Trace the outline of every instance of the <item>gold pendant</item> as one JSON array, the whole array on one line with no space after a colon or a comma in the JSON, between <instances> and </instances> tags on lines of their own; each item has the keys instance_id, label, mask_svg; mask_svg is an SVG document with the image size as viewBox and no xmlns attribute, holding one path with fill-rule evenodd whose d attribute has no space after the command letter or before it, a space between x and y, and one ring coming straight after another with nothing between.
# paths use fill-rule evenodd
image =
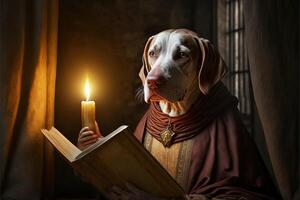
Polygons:
<instances>
[{"instance_id":1,"label":"gold pendant","mask_svg":"<svg viewBox=\"0 0 300 200\"><path fill-rule=\"evenodd\" d=\"M171 143L172 138L175 134L172 130L171 126L168 126L160 135L161 140L162 144L166 147L168 147L172 144Z\"/></svg>"}]
</instances>

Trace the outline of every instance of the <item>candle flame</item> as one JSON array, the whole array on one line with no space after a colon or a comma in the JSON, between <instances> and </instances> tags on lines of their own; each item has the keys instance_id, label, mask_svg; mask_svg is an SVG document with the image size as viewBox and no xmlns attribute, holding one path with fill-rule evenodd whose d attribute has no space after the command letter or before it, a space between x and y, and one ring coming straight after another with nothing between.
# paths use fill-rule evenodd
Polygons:
<instances>
[{"instance_id":1,"label":"candle flame","mask_svg":"<svg viewBox=\"0 0 300 200\"><path fill-rule=\"evenodd\" d=\"M85 91L86 101L89 101L90 97L91 90L90 87L89 81L90 80L86 79L85 86Z\"/></svg>"}]
</instances>

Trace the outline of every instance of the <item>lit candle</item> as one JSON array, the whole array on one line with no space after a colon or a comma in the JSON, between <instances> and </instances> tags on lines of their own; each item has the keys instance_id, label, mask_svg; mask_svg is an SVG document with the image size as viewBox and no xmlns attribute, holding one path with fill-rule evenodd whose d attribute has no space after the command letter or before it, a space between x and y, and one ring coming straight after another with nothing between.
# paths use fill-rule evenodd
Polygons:
<instances>
[{"instance_id":1,"label":"lit candle","mask_svg":"<svg viewBox=\"0 0 300 200\"><path fill-rule=\"evenodd\" d=\"M87 78L85 85L85 91L86 101L82 101L81 104L81 113L82 123L82 127L88 127L92 130L95 131L95 102L89 100L90 98L91 91L89 81Z\"/></svg>"}]
</instances>

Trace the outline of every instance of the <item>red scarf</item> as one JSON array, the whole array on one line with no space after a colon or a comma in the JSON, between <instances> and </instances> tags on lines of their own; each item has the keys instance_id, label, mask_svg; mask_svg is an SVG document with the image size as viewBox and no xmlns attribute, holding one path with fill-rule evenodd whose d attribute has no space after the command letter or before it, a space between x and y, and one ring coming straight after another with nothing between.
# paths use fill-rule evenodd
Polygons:
<instances>
[{"instance_id":1,"label":"red scarf","mask_svg":"<svg viewBox=\"0 0 300 200\"><path fill-rule=\"evenodd\" d=\"M186 140L191 138L197 135L213 121L220 113L233 106L236 106L238 102L237 98L231 95L223 83L220 82L214 86L207 95L202 96L198 98L196 102L192 105L190 109L186 114L176 117L170 117L166 114L161 111L160 107L158 102L151 103L150 107L147 113L147 118L146 127L146 131L162 143L160 135L167 128L170 120L172 129L175 134L172 138L171 143L172 144Z\"/></svg>"}]
</instances>

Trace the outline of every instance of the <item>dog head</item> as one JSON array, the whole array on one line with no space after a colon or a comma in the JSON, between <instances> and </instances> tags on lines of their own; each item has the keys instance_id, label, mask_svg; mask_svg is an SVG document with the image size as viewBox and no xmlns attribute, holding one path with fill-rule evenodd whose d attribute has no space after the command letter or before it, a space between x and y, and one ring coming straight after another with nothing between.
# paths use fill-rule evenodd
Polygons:
<instances>
[{"instance_id":1,"label":"dog head","mask_svg":"<svg viewBox=\"0 0 300 200\"><path fill-rule=\"evenodd\" d=\"M196 33L186 29L174 29L164 31L149 38L145 46L143 56L143 65L140 71L139 75L143 83L144 89L144 99L146 102L153 101L166 100L172 103L183 100L189 91L194 91L193 88L197 87L203 95L207 94L212 86L216 84L225 74L227 70L226 65L216 49L211 44L208 40L198 37Z\"/></svg>"}]
</instances>

